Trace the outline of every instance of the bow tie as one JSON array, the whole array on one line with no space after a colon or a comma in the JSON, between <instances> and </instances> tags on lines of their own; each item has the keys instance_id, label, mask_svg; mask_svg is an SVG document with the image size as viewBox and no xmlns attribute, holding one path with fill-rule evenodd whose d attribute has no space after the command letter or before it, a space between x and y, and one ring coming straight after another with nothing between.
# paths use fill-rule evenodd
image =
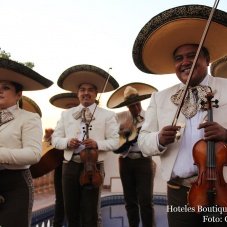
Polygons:
<instances>
[{"instance_id":1,"label":"bow tie","mask_svg":"<svg viewBox=\"0 0 227 227\"><path fill-rule=\"evenodd\" d=\"M93 118L91 113L89 109L90 108L84 108L80 111L76 111L78 112L73 113L73 117L77 120L81 118L82 122L87 123L89 123L93 120L95 120L94 116Z\"/></svg>"},{"instance_id":2,"label":"bow tie","mask_svg":"<svg viewBox=\"0 0 227 227\"><path fill-rule=\"evenodd\" d=\"M210 93L211 89L207 86L203 86L199 85L194 87L189 87L188 91L185 97L185 98L181 111L184 115L185 117L189 119L193 117L201 108L201 101L206 102L207 100L206 96L209 91ZM180 103L181 97L184 90L185 89L180 89L180 90L175 93L175 94L171 96L171 100L174 104L178 106Z\"/></svg>"},{"instance_id":3,"label":"bow tie","mask_svg":"<svg viewBox=\"0 0 227 227\"><path fill-rule=\"evenodd\" d=\"M1 112L0 110L0 126L14 119L14 117L12 113L10 111L6 110L2 110Z\"/></svg>"}]
</instances>

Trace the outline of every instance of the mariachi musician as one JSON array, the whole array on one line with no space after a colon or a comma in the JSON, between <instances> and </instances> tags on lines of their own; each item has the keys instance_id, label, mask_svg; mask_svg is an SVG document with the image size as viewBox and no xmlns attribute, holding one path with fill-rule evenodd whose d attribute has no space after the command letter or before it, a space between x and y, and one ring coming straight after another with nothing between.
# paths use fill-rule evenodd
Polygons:
<instances>
[{"instance_id":1,"label":"mariachi musician","mask_svg":"<svg viewBox=\"0 0 227 227\"><path fill-rule=\"evenodd\" d=\"M125 85L116 90L110 97L107 103L107 107L112 108L118 108L127 106L128 111L125 111L117 113L118 119L120 126L119 135L120 133L120 146L118 150L114 151L114 153L120 153L119 160L119 168L121 180L122 183L129 226L138 227L141 220L143 227L150 227L155 225L153 203L152 204L153 196L153 183L156 165L152 158L142 154L138 147L137 140L139 131L144 121L145 113L140 102L151 97L152 92L157 91L157 89L150 85L144 83L134 82Z\"/></svg>"},{"instance_id":2,"label":"mariachi musician","mask_svg":"<svg viewBox=\"0 0 227 227\"><path fill-rule=\"evenodd\" d=\"M99 185L93 183L99 176L104 177L104 159L106 151L110 151L118 148L119 141L118 126L115 113L97 106L96 100L97 94L103 92L103 88L106 83L106 91L110 91L115 89L119 86L115 79L102 69L92 65L76 65L64 71L58 80L58 84L61 88L77 93L80 104L76 107L63 111L52 136L52 144L58 149L64 149L64 155L63 170L62 174L63 178L63 193L67 223L69 227L79 227L81 221L83 226L92 227L98 226L98 213L102 181ZM83 184L85 177L89 175L90 182ZM94 170L93 175L90 175L90 169ZM84 156L89 158L86 162ZM93 166L95 161L96 166ZM98 172L95 169L97 166Z\"/></svg>"},{"instance_id":3,"label":"mariachi musician","mask_svg":"<svg viewBox=\"0 0 227 227\"><path fill-rule=\"evenodd\" d=\"M219 204L208 204L208 208L214 209L213 212L207 212L206 207L200 212L195 212L198 207L187 206L188 202L188 195L192 186L197 180L199 176L199 167L194 162L192 153L194 145L198 141L202 139L208 142L220 142L224 150L224 155L226 155L227 130L227 98L226 94L227 84L227 80L222 78L216 78L208 75L208 69L209 63L223 56L227 53L227 47L226 43L227 37L227 13L220 10L216 10L203 46L198 56L186 96L177 121L176 125L172 124L175 114L180 102L182 93L192 67L194 59L196 55L201 36L204 30L211 8L203 5L187 5L173 8L165 11L152 18L144 27L139 34L134 44L133 51L133 55L134 61L138 68L144 72L156 74L163 74L176 73L180 83L157 93L153 93L145 116L145 121L141 129L138 140L139 146L143 153L147 155L160 155L162 175L167 182L167 190L168 204L167 208L169 227L214 226L226 226L226 222L221 211L214 208ZM221 166L219 173L215 170L217 176L211 179L207 179L201 182L205 184L211 181L214 186L212 196L214 200L221 194L217 189L222 188L223 194L219 202L224 202L222 208L227 207L226 201L227 195L226 183L216 180L224 171L225 182L227 177L226 167ZM211 91L218 102L219 108L213 108L213 121L208 121L208 112L202 108L202 103L207 102L207 98ZM202 176L206 178L208 172L204 171ZM210 192L205 190L203 194L208 195ZM199 199L196 194L194 199ZM211 198L207 198L209 202Z\"/></svg>"},{"instance_id":4,"label":"mariachi musician","mask_svg":"<svg viewBox=\"0 0 227 227\"><path fill-rule=\"evenodd\" d=\"M22 96L23 91L41 90L47 88L54 83L24 65L8 59L0 58L0 129L1 133L0 142L0 195L4 197L4 202L0 204L0 226L12 227L17 226L29 227L31 223L33 199L33 184L31 174L29 169L30 165L37 163L40 160L41 154L42 128L40 116L36 113L32 113L28 111L24 110L19 107L18 102Z\"/></svg>"},{"instance_id":5,"label":"mariachi musician","mask_svg":"<svg viewBox=\"0 0 227 227\"><path fill-rule=\"evenodd\" d=\"M62 156L61 162L54 170L54 178L55 198L55 205L53 223L53 227L60 227L64 225L65 216L64 213L64 202L62 188L62 166L63 158ZM79 105L79 101L77 95L77 94L69 92L65 93L62 93L55 95L50 98L50 102L53 106L64 109L68 109ZM54 131L52 128L46 128L45 131L44 140L50 144L51 144L51 137Z\"/></svg>"},{"instance_id":6,"label":"mariachi musician","mask_svg":"<svg viewBox=\"0 0 227 227\"><path fill-rule=\"evenodd\" d=\"M63 154L63 150L58 150L54 148L51 144L51 137L54 130L51 128L46 128L42 144L42 156L39 162L31 166L30 169L33 179L35 179L43 176L54 170L54 178L55 200L55 204L53 222L53 227L60 227L64 225L64 205L62 189L62 170ZM80 103L75 93L71 93L67 92L68 93L61 93L54 96L50 98L50 103L54 106L59 108L66 109L77 106ZM28 105L28 100L27 102L23 102L23 106L26 110L40 113L41 117L41 111L35 103L30 101L30 105ZM23 97L23 101L25 100Z\"/></svg>"}]
</instances>

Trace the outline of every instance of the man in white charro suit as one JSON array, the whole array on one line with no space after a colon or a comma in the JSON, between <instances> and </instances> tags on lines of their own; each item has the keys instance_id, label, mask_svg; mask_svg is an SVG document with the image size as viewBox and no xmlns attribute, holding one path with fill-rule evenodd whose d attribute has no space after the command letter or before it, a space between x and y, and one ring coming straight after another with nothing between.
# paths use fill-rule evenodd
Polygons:
<instances>
[{"instance_id":1,"label":"man in white charro suit","mask_svg":"<svg viewBox=\"0 0 227 227\"><path fill-rule=\"evenodd\" d=\"M227 98L226 94L227 84L227 80L222 78L214 78L208 74L208 67L209 63L225 55L227 51L226 41L227 37L227 13L216 9L210 28L203 46L198 56L192 75L187 93L176 124L172 124L181 99L184 88L191 70L197 51L199 43L211 9L210 7L198 5L188 5L170 9L161 13L149 21L138 36L134 46L134 61L141 70L152 73L161 74L176 73L180 83L157 93L153 93L145 117L145 121L141 129L138 140L139 146L142 152L147 155L160 155L162 175L167 182L167 190L168 204L167 209L169 226L174 227L227 226L222 212L216 211L206 213L202 212L196 213L197 206L188 206L188 202L194 202L187 199L190 191L191 185L198 177L198 169L194 162L192 152L194 144L202 138L206 141L221 142L227 142ZM207 111L203 109L201 104L207 101L207 95L211 90L218 101L219 108L213 108L213 121L208 121L207 116ZM220 205L212 202L218 193L215 187L203 192L206 195L211 195L212 199L207 196L208 206L214 207ZM204 181L214 185L218 182L216 177L209 177L208 171L210 166L207 161L207 169L203 173ZM226 202L227 187L223 186L225 192L222 199ZM227 176L226 167L224 167L224 173L225 181ZM196 194L193 200L198 199ZM212 219L213 216L218 219ZM222 149L226 149L225 145Z\"/></svg>"},{"instance_id":2,"label":"man in white charro suit","mask_svg":"<svg viewBox=\"0 0 227 227\"><path fill-rule=\"evenodd\" d=\"M95 66L87 65L76 65L63 72L58 81L58 85L64 89L77 93L80 103L80 105L63 112L60 120L59 120L52 136L52 144L58 149L64 149L64 159L62 176L63 182L63 192L66 217L69 227L79 227L81 223L85 227L96 227L98 219L98 211L101 186L97 187L93 185L81 185L80 178L84 165L81 160L80 155L81 150L85 148L98 150L98 156L97 167L104 178L104 159L106 152L117 149L119 145L118 125L116 119L116 113L106 110L97 106L96 100L97 94L103 92L103 88L107 78L109 77L105 91L109 91L113 90L119 86L117 82L103 70ZM85 136L86 127L89 123L89 137Z\"/></svg>"}]
</instances>

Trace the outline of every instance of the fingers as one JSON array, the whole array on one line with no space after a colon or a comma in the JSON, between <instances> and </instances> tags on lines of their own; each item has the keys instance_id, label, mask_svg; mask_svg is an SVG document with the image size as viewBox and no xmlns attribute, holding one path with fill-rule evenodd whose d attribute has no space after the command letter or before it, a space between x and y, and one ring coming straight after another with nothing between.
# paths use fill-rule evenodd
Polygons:
<instances>
[{"instance_id":1,"label":"fingers","mask_svg":"<svg viewBox=\"0 0 227 227\"><path fill-rule=\"evenodd\" d=\"M81 142L77 139L71 138L73 139L69 140L68 144L68 148L73 149L78 148L80 146Z\"/></svg>"},{"instance_id":2,"label":"fingers","mask_svg":"<svg viewBox=\"0 0 227 227\"><path fill-rule=\"evenodd\" d=\"M216 141L226 141L227 134L226 133L226 129L224 128L216 122L206 122L199 125L198 129L204 129L204 138L205 140Z\"/></svg>"},{"instance_id":3,"label":"fingers","mask_svg":"<svg viewBox=\"0 0 227 227\"><path fill-rule=\"evenodd\" d=\"M90 148L97 149L97 145L96 141L95 141L91 139L87 139L82 142L82 143L86 148Z\"/></svg>"},{"instance_id":4,"label":"fingers","mask_svg":"<svg viewBox=\"0 0 227 227\"><path fill-rule=\"evenodd\" d=\"M159 143L163 146L165 146L169 144L174 142L176 137L177 132L179 131L181 127L179 126L167 126L163 128L160 132L158 136L159 138Z\"/></svg>"},{"instance_id":5,"label":"fingers","mask_svg":"<svg viewBox=\"0 0 227 227\"><path fill-rule=\"evenodd\" d=\"M50 138L52 135L54 131L54 130L50 128L46 128L48 129L45 129L45 133L44 137L46 138Z\"/></svg>"}]
</instances>

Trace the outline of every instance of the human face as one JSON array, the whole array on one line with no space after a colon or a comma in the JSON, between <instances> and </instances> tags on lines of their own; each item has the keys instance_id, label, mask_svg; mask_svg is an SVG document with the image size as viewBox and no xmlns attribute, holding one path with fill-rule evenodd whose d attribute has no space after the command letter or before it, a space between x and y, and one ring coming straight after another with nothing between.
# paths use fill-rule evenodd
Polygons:
<instances>
[{"instance_id":1,"label":"human face","mask_svg":"<svg viewBox=\"0 0 227 227\"><path fill-rule=\"evenodd\" d=\"M142 109L141 104L142 103L138 102L136 103L135 103L131 105L128 106L128 108L133 117L137 117L140 113Z\"/></svg>"},{"instance_id":2,"label":"human face","mask_svg":"<svg viewBox=\"0 0 227 227\"><path fill-rule=\"evenodd\" d=\"M185 84L187 81L193 62L194 59L197 51L198 46L197 45L187 44L188 45L183 45L177 48L174 55L174 61L176 74L180 81ZM207 74L207 68L209 64L209 57L207 56L201 51L198 57L198 59L195 65L194 71L190 81L190 86L195 86L199 84L200 84Z\"/></svg>"},{"instance_id":3,"label":"human face","mask_svg":"<svg viewBox=\"0 0 227 227\"><path fill-rule=\"evenodd\" d=\"M84 84L86 83L79 85L78 94L78 98L81 104L85 107L87 107L93 104L93 102L94 104L96 99L97 93L97 89L93 86L95 85L89 84Z\"/></svg>"},{"instance_id":4,"label":"human face","mask_svg":"<svg viewBox=\"0 0 227 227\"><path fill-rule=\"evenodd\" d=\"M16 104L21 97L22 96L22 92L16 92L16 88L15 87L11 82L7 81L0 81L0 108L1 110L6 109Z\"/></svg>"}]
</instances>

